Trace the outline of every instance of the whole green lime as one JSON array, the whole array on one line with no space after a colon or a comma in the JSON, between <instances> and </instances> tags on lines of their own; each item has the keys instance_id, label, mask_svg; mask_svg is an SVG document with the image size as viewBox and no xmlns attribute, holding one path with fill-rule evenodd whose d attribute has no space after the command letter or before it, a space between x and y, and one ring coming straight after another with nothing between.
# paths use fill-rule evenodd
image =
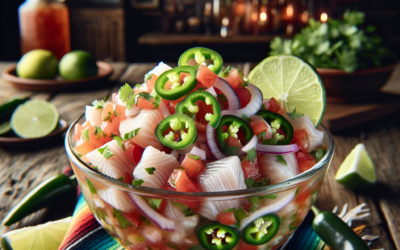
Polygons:
<instances>
[{"instance_id":1,"label":"whole green lime","mask_svg":"<svg viewBox=\"0 0 400 250\"><path fill-rule=\"evenodd\" d=\"M96 59L88 52L80 50L76 50L68 53L61 58L59 65L59 72L62 78L69 80L78 80L84 78L95 76L97 75L98 68L96 63Z\"/></svg>"},{"instance_id":2,"label":"whole green lime","mask_svg":"<svg viewBox=\"0 0 400 250\"><path fill-rule=\"evenodd\" d=\"M26 53L20 60L17 65L16 70L18 76L22 78L33 79L52 79L56 77L57 71L58 61L55 55L51 52L47 50L37 49L38 50L33 50Z\"/></svg>"}]
</instances>

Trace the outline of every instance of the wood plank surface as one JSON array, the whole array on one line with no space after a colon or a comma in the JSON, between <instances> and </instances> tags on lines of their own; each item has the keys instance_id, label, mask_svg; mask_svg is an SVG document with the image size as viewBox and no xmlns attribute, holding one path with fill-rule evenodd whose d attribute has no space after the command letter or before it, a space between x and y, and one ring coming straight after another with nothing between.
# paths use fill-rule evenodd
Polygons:
<instances>
[{"instance_id":1,"label":"wood plank surface","mask_svg":"<svg viewBox=\"0 0 400 250\"><path fill-rule=\"evenodd\" d=\"M341 207L346 203L352 208L361 203L366 203L371 210L371 216L360 222L356 225L364 224L369 225L365 233L373 235L379 235L380 239L372 244L372 248L384 248L388 250L399 249L400 233L400 160L399 156L400 140L400 117L398 112L393 115L384 117L359 126L333 133L336 146L335 154L324 185L316 203L321 210L332 210L335 205ZM0 221L7 212L14 205L28 192L43 180L60 171L69 164L62 140L47 148L29 151L11 151L0 147ZM51 95L41 93L44 97L57 106L62 118L70 123L77 117L84 112L84 106L89 104L95 99L99 99L115 91L124 83L134 84L143 82L144 74L156 65L155 63L137 64L131 64L125 71L126 63L113 64L115 71L111 78L112 82L102 89L82 92L68 92ZM360 142L364 143L377 167L378 173L378 184L369 190L359 191L348 190L337 183L334 179L334 175L347 154ZM16 90L11 88L0 79L0 96ZM251 63L230 64L242 69L247 76L251 68ZM0 70L7 64L0 63Z\"/></svg>"}]
</instances>

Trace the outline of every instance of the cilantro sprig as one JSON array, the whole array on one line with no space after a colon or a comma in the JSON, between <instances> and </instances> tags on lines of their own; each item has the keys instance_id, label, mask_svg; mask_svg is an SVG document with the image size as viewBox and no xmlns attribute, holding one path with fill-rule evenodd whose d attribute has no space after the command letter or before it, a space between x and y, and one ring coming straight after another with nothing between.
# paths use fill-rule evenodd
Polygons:
<instances>
[{"instance_id":1,"label":"cilantro sprig","mask_svg":"<svg viewBox=\"0 0 400 250\"><path fill-rule=\"evenodd\" d=\"M101 153L105 158L106 159L107 159L113 156L114 155L110 150L108 146L108 144L106 147L100 148L96 150Z\"/></svg>"},{"instance_id":2,"label":"cilantro sprig","mask_svg":"<svg viewBox=\"0 0 400 250\"><path fill-rule=\"evenodd\" d=\"M138 133L140 129L141 128L138 128L136 129L124 134L124 138L122 139L126 140L130 139L136 136Z\"/></svg>"},{"instance_id":3,"label":"cilantro sprig","mask_svg":"<svg viewBox=\"0 0 400 250\"><path fill-rule=\"evenodd\" d=\"M153 96L150 94L146 92L142 92L135 94L133 90L129 84L125 83L125 85L120 88L119 95L120 100L125 103L128 110L129 110L134 106L132 105L137 105L139 97L140 98L142 98L150 102L154 99L153 105L155 109L159 107L162 98L157 95Z\"/></svg>"}]
</instances>

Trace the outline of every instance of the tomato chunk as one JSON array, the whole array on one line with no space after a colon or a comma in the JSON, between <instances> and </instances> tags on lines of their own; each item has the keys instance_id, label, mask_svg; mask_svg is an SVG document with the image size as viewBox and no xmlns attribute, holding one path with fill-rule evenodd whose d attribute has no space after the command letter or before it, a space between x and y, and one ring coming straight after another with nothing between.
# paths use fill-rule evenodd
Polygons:
<instances>
[{"instance_id":1,"label":"tomato chunk","mask_svg":"<svg viewBox=\"0 0 400 250\"><path fill-rule=\"evenodd\" d=\"M256 158L253 162L246 159L244 159L241 163L242 169L246 179L248 178L252 178L254 179L260 176L260 172L258 163L258 159Z\"/></svg>"},{"instance_id":2,"label":"tomato chunk","mask_svg":"<svg viewBox=\"0 0 400 250\"><path fill-rule=\"evenodd\" d=\"M142 221L140 219L140 214L136 213L124 212L122 214L127 221L129 222L136 228L140 227L142 225Z\"/></svg>"},{"instance_id":3,"label":"tomato chunk","mask_svg":"<svg viewBox=\"0 0 400 250\"><path fill-rule=\"evenodd\" d=\"M307 152L308 152L308 150L310 145L310 141L307 133L305 129L297 129L299 130L294 130L294 133L293 142L297 144L302 151Z\"/></svg>"},{"instance_id":4,"label":"tomato chunk","mask_svg":"<svg viewBox=\"0 0 400 250\"><path fill-rule=\"evenodd\" d=\"M155 83L158 77L157 75L153 74L151 78L146 81L147 91L149 93L151 93L154 88Z\"/></svg>"},{"instance_id":5,"label":"tomato chunk","mask_svg":"<svg viewBox=\"0 0 400 250\"><path fill-rule=\"evenodd\" d=\"M254 134L257 135L268 130L268 126L265 121L261 116L255 115L250 118L250 125L252 129Z\"/></svg>"},{"instance_id":6,"label":"tomato chunk","mask_svg":"<svg viewBox=\"0 0 400 250\"><path fill-rule=\"evenodd\" d=\"M300 173L302 173L308 170L314 166L317 162L316 161L311 155L306 152L301 151L297 151L299 152L296 152L296 156L299 167Z\"/></svg>"},{"instance_id":7,"label":"tomato chunk","mask_svg":"<svg viewBox=\"0 0 400 250\"><path fill-rule=\"evenodd\" d=\"M228 211L230 212L222 213L221 213L216 216L217 220L219 220L220 223L226 225L233 225L237 222L235 217L233 211Z\"/></svg>"},{"instance_id":8,"label":"tomato chunk","mask_svg":"<svg viewBox=\"0 0 400 250\"><path fill-rule=\"evenodd\" d=\"M281 110L281 106L277 100L273 97L269 100L269 108L268 106L267 110L277 113Z\"/></svg>"},{"instance_id":9,"label":"tomato chunk","mask_svg":"<svg viewBox=\"0 0 400 250\"><path fill-rule=\"evenodd\" d=\"M200 188L194 181L190 179L184 170L179 169L175 169L173 173L172 173L168 182L177 189L178 192L199 192Z\"/></svg>"},{"instance_id":10,"label":"tomato chunk","mask_svg":"<svg viewBox=\"0 0 400 250\"><path fill-rule=\"evenodd\" d=\"M241 108L243 108L247 106L251 99L251 95L248 89L244 88L236 88L234 90L238 96L241 104Z\"/></svg>"},{"instance_id":11,"label":"tomato chunk","mask_svg":"<svg viewBox=\"0 0 400 250\"><path fill-rule=\"evenodd\" d=\"M242 146L242 145L239 139L232 136L229 136L227 140L227 146Z\"/></svg>"},{"instance_id":12,"label":"tomato chunk","mask_svg":"<svg viewBox=\"0 0 400 250\"><path fill-rule=\"evenodd\" d=\"M199 69L196 76L196 80L201 83L204 87L209 88L214 85L215 81L218 79L218 75L216 74L210 69L207 66L203 65L199 67Z\"/></svg>"},{"instance_id":13,"label":"tomato chunk","mask_svg":"<svg viewBox=\"0 0 400 250\"><path fill-rule=\"evenodd\" d=\"M233 68L230 72L228 76L224 78L234 89L239 88L240 86L243 82L243 80L238 71L236 68Z\"/></svg>"},{"instance_id":14,"label":"tomato chunk","mask_svg":"<svg viewBox=\"0 0 400 250\"><path fill-rule=\"evenodd\" d=\"M192 176L193 177L197 177L200 170L204 167L205 167L201 159L193 159L197 157L192 155L188 153L187 152L186 156L181 165L181 167L185 169L186 173Z\"/></svg>"}]
</instances>

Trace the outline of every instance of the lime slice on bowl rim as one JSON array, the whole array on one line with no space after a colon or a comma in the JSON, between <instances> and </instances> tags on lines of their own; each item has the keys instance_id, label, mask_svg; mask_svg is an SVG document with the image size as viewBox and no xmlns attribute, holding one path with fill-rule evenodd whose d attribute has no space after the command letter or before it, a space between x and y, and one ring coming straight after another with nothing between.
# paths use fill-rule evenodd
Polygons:
<instances>
[{"instance_id":1,"label":"lime slice on bowl rim","mask_svg":"<svg viewBox=\"0 0 400 250\"><path fill-rule=\"evenodd\" d=\"M19 106L14 112L11 118L11 126L13 131L19 136L23 138L34 138L41 137L45 136L53 131L57 126L59 119L59 114L57 108L52 104L43 100L31 100Z\"/></svg>"},{"instance_id":2,"label":"lime slice on bowl rim","mask_svg":"<svg viewBox=\"0 0 400 250\"><path fill-rule=\"evenodd\" d=\"M70 226L73 217L68 217L63 219L55 221L50 222L32 227L27 227L11 231L6 233L1 236L1 246L6 250L35 249L41 249L45 250L49 249L58 249L64 238Z\"/></svg>"},{"instance_id":3,"label":"lime slice on bowl rim","mask_svg":"<svg viewBox=\"0 0 400 250\"><path fill-rule=\"evenodd\" d=\"M289 112L293 112L295 108L298 113L306 113L317 128L325 112L326 102L325 90L321 79L315 68L307 62L296 56L290 55L280 55L269 57L265 59L254 68L250 73L248 77L248 81L259 88L262 91L264 99L273 97L281 103L281 107L285 108Z\"/></svg>"},{"instance_id":4,"label":"lime slice on bowl rim","mask_svg":"<svg viewBox=\"0 0 400 250\"><path fill-rule=\"evenodd\" d=\"M364 145L361 143L357 145L345 159L339 168L337 173L335 177L336 181L348 188L362 188L371 186L375 184L377 180L376 172L376 168L369 155Z\"/></svg>"}]
</instances>

